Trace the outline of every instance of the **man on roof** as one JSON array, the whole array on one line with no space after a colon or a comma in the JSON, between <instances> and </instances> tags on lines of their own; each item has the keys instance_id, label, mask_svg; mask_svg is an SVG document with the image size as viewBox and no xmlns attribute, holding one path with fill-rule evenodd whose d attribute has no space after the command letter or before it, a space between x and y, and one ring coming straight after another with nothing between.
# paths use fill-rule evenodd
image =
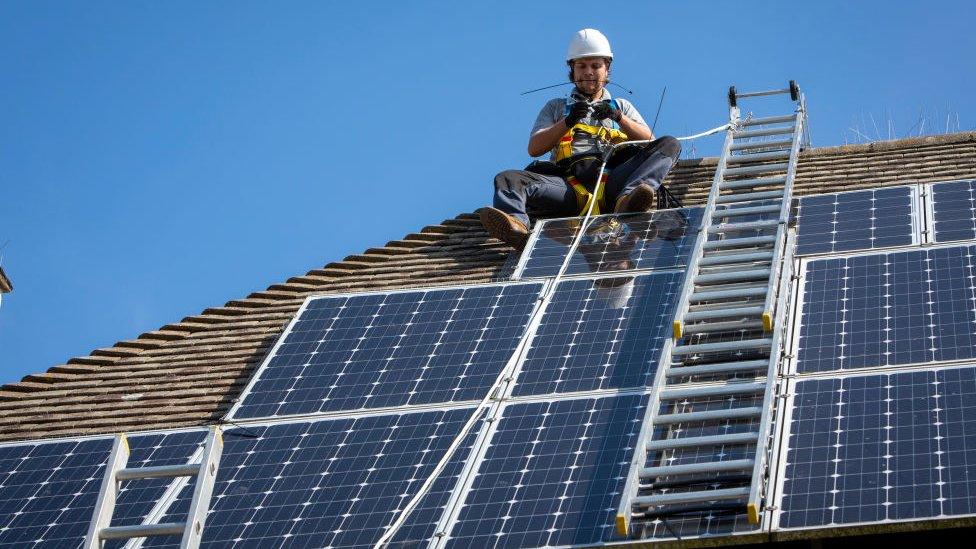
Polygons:
<instances>
[{"instance_id":1,"label":"man on roof","mask_svg":"<svg viewBox=\"0 0 976 549\"><path fill-rule=\"evenodd\" d=\"M594 29L582 29L571 39L566 58L569 69L569 78L575 85L569 97L552 99L542 108L530 133L527 152L534 158L550 152L550 161L534 161L523 170L506 170L496 175L493 207L481 208L479 216L488 233L520 250L525 246L532 217L564 217L586 214L595 187L603 154L614 144L626 141L654 140L648 144L619 147L608 160L604 183L595 198L594 213L627 213L648 211L654 207L662 181L680 154L680 144L674 137L666 136L656 139L637 109L628 100L612 97L605 87L609 81L613 54L606 36Z\"/></svg>"}]
</instances>

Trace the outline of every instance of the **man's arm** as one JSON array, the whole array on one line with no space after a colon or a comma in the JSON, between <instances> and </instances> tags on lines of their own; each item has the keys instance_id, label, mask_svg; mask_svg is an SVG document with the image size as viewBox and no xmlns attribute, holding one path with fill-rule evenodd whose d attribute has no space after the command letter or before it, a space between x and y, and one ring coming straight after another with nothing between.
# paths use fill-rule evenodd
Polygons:
<instances>
[{"instance_id":1,"label":"man's arm","mask_svg":"<svg viewBox=\"0 0 976 549\"><path fill-rule=\"evenodd\" d=\"M654 138L653 134L647 126L637 121L630 119L625 115L621 114L619 122L622 131L627 134L629 140L653 140Z\"/></svg>"},{"instance_id":2,"label":"man's arm","mask_svg":"<svg viewBox=\"0 0 976 549\"><path fill-rule=\"evenodd\" d=\"M561 119L549 127L536 132L530 138L527 149L530 156L535 157L541 156L556 146L559 140L568 130L564 120L565 119Z\"/></svg>"}]
</instances>

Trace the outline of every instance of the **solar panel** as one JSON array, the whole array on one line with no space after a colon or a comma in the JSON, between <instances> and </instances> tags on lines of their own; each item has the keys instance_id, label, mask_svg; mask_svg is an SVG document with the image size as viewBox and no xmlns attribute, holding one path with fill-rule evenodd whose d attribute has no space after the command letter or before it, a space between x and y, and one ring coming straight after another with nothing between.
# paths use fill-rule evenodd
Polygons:
<instances>
[{"instance_id":1,"label":"solar panel","mask_svg":"<svg viewBox=\"0 0 976 549\"><path fill-rule=\"evenodd\" d=\"M463 401L481 398L514 352L543 286L539 283L510 284L312 298L299 313L257 374L232 417L238 419Z\"/></svg>"},{"instance_id":2,"label":"solar panel","mask_svg":"<svg viewBox=\"0 0 976 549\"><path fill-rule=\"evenodd\" d=\"M916 237L913 188L908 186L809 196L799 198L796 217L798 224L796 250L797 255L819 254L916 244Z\"/></svg>"},{"instance_id":3,"label":"solar panel","mask_svg":"<svg viewBox=\"0 0 976 549\"><path fill-rule=\"evenodd\" d=\"M976 447L971 439L976 429L976 367L854 376L843 378L803 380L796 383L789 427L779 520L780 528L798 528L976 514L976 495L972 479L976 477Z\"/></svg>"},{"instance_id":4,"label":"solar panel","mask_svg":"<svg viewBox=\"0 0 976 549\"><path fill-rule=\"evenodd\" d=\"M596 217L584 236L567 269L567 274L603 273L634 269L666 269L684 266L695 243L696 231L701 222L703 208L686 208L675 210L661 210L648 213L620 215L607 215ZM541 220L536 238L523 254L523 265L516 273L516 278L527 278L555 276L566 256L579 227L580 218Z\"/></svg>"},{"instance_id":5,"label":"solar panel","mask_svg":"<svg viewBox=\"0 0 976 549\"><path fill-rule=\"evenodd\" d=\"M976 179L932 184L931 189L931 210L934 239L937 243L956 240L971 240L976 239Z\"/></svg>"},{"instance_id":6,"label":"solar panel","mask_svg":"<svg viewBox=\"0 0 976 549\"><path fill-rule=\"evenodd\" d=\"M238 546L257 547L372 547L428 476L474 409L473 408L236 427L225 431L225 446L203 537L203 546L216 547ZM414 547L431 539L477 433L472 433L394 538L390 547ZM171 508L174 515L185 514L191 495L186 489ZM154 540L146 546L163 546L172 540Z\"/></svg>"},{"instance_id":7,"label":"solar panel","mask_svg":"<svg viewBox=\"0 0 976 549\"><path fill-rule=\"evenodd\" d=\"M652 383L662 345L671 332L671 322L684 273L664 272L635 276L566 280L560 282L534 336L517 378L513 392L516 396L645 386Z\"/></svg>"},{"instance_id":8,"label":"solar panel","mask_svg":"<svg viewBox=\"0 0 976 549\"><path fill-rule=\"evenodd\" d=\"M801 373L974 358L976 354L976 268L972 246L959 246L812 261L805 266L797 370Z\"/></svg>"},{"instance_id":9,"label":"solar panel","mask_svg":"<svg viewBox=\"0 0 976 549\"><path fill-rule=\"evenodd\" d=\"M618 500L646 403L646 396L625 396L532 403L507 404L448 536L447 547L532 547L589 544L614 540L614 517Z\"/></svg>"},{"instance_id":10,"label":"solar panel","mask_svg":"<svg viewBox=\"0 0 976 549\"><path fill-rule=\"evenodd\" d=\"M0 547L76 547L81 545L87 532L103 477L104 469L113 441L108 438L0 446ZM164 435L158 434L130 437L130 466L174 465L186 462L204 438L202 432L185 432ZM113 526L137 524L150 512L168 485L167 479L123 483L113 519ZM105 547L121 547L113 541Z\"/></svg>"}]
</instances>

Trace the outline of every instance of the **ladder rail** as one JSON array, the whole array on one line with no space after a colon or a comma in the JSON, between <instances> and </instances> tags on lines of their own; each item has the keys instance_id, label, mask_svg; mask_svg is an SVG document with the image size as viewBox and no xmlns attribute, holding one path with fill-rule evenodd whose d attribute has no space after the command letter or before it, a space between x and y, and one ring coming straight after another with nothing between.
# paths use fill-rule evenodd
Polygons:
<instances>
[{"instance_id":1,"label":"ladder rail","mask_svg":"<svg viewBox=\"0 0 976 549\"><path fill-rule=\"evenodd\" d=\"M698 229L698 235L687 265L685 278L679 298L672 325L675 338L680 337L680 324L689 306L689 298L695 287L694 278L697 274L699 265L709 234L707 228L715 210L716 200L719 194L727 165L727 159L730 153L729 148L732 142L739 118L739 111L737 107L730 107L730 127L727 131L722 154L718 162L706 205L701 224Z\"/></svg>"},{"instance_id":2,"label":"ladder rail","mask_svg":"<svg viewBox=\"0 0 976 549\"><path fill-rule=\"evenodd\" d=\"M660 395L665 382L674 343L674 339L667 338L659 356L655 377L635 445L632 458L624 484L615 520L617 533L622 536L627 536L630 528L632 512L632 500L636 497L639 486L639 476L647 456L646 451L647 444L651 439L655 426L652 419L660 405ZM719 193L719 187L723 179L726 162L739 114L738 107L730 107L730 126L727 131L722 155L719 160L713 182L698 231L695 244L687 266L683 284L674 318L679 320L688 308L689 298L694 288L694 275L690 274L697 271L699 259L702 255L704 244L708 237L707 226L714 210L715 200Z\"/></svg>"},{"instance_id":3,"label":"ladder rail","mask_svg":"<svg viewBox=\"0 0 976 549\"><path fill-rule=\"evenodd\" d=\"M759 424L759 437L756 443L750 491L747 501L747 511L749 522L756 525L759 521L759 513L762 508L761 499L764 495L762 474L767 464L767 446L769 441L777 376L777 370L782 352L782 341L790 282L793 272L794 241L787 230L782 271L777 290L778 300L776 307L776 326L774 330L766 374L766 386L763 398L763 411Z\"/></svg>"},{"instance_id":4,"label":"ladder rail","mask_svg":"<svg viewBox=\"0 0 976 549\"><path fill-rule=\"evenodd\" d=\"M200 465L200 470L197 477L191 505L188 512L182 536L181 549L198 549L200 545L204 526L212 494L215 484L217 471L223 448L223 439L220 427L215 425L211 431L202 455Z\"/></svg>"},{"instance_id":5,"label":"ladder rail","mask_svg":"<svg viewBox=\"0 0 976 549\"><path fill-rule=\"evenodd\" d=\"M91 523L84 544L84 549L101 549L101 534L102 530L109 527L113 516L118 494L118 481L116 477L117 472L125 468L130 454L130 450L127 438L124 433L120 433L116 436L108 459L98 499L94 508Z\"/></svg>"},{"instance_id":6,"label":"ladder rail","mask_svg":"<svg viewBox=\"0 0 976 549\"><path fill-rule=\"evenodd\" d=\"M782 263L776 260L783 255L782 247L785 243L787 230L792 207L792 190L799 159L800 144L806 115L805 98L801 92L797 108L793 137L793 144L790 151L790 159L783 190L783 196L780 203L781 211L773 252L774 261L770 281L777 281ZM775 302L775 292L768 292L765 300L763 318L764 328L768 331L773 330L773 306Z\"/></svg>"}]
</instances>

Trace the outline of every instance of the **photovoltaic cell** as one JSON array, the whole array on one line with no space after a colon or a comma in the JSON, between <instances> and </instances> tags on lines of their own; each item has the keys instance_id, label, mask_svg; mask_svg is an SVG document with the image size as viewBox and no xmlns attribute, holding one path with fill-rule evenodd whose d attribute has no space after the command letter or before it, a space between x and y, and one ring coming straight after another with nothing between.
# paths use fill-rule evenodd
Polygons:
<instances>
[{"instance_id":1,"label":"photovoltaic cell","mask_svg":"<svg viewBox=\"0 0 976 549\"><path fill-rule=\"evenodd\" d=\"M892 187L879 189L809 196L799 198L796 218L798 222L796 255L819 254L913 244L915 232L912 189L908 187Z\"/></svg>"},{"instance_id":2,"label":"photovoltaic cell","mask_svg":"<svg viewBox=\"0 0 976 549\"><path fill-rule=\"evenodd\" d=\"M87 532L104 474L104 467L113 443L111 438L0 446L0 547L81 547ZM134 467L185 464L204 438L201 432L162 434L130 437L129 465ZM170 481L166 479L131 481L123 483L112 522L113 526L139 524L152 509ZM121 547L119 543L112 542L105 547Z\"/></svg>"},{"instance_id":3,"label":"photovoltaic cell","mask_svg":"<svg viewBox=\"0 0 976 549\"><path fill-rule=\"evenodd\" d=\"M391 293L318 298L310 300L288 331L282 342L257 375L233 418L256 418L480 399L513 354L539 296L541 283L525 283Z\"/></svg>"},{"instance_id":4,"label":"photovoltaic cell","mask_svg":"<svg viewBox=\"0 0 976 549\"><path fill-rule=\"evenodd\" d=\"M663 342L670 336L675 304L683 279L683 273L654 273L637 276L567 280L560 282L534 336L513 390L515 396L645 386L652 383Z\"/></svg>"},{"instance_id":5,"label":"photovoltaic cell","mask_svg":"<svg viewBox=\"0 0 976 549\"><path fill-rule=\"evenodd\" d=\"M373 547L400 509L414 496L474 409L449 410L232 428L225 431L225 446L201 545L208 547ZM477 433L472 433L394 538L389 547L416 547L430 540ZM185 514L191 495L186 489L171 509L174 515ZM150 543L146 546L168 546L167 541Z\"/></svg>"},{"instance_id":6,"label":"photovoltaic cell","mask_svg":"<svg viewBox=\"0 0 976 549\"><path fill-rule=\"evenodd\" d=\"M646 402L645 396L620 396L604 398L506 405L501 419L449 535L448 547L534 547L598 543L614 540L614 517Z\"/></svg>"},{"instance_id":7,"label":"photovoltaic cell","mask_svg":"<svg viewBox=\"0 0 976 549\"><path fill-rule=\"evenodd\" d=\"M686 264L695 242L697 227L701 224L702 208L687 208L674 210L661 210L648 213L598 216L590 225L567 269L567 274L602 273L633 269L666 269L682 267ZM566 256L580 224L580 218L543 220L538 238L526 252L525 263L519 278L555 276Z\"/></svg>"},{"instance_id":8,"label":"photovoltaic cell","mask_svg":"<svg viewBox=\"0 0 976 549\"><path fill-rule=\"evenodd\" d=\"M972 480L976 474L976 368L970 367L799 381L796 387L788 440L779 527L795 528L976 514L976 494Z\"/></svg>"},{"instance_id":9,"label":"photovoltaic cell","mask_svg":"<svg viewBox=\"0 0 976 549\"><path fill-rule=\"evenodd\" d=\"M967 180L932 184L931 195L935 241L942 242L957 240L971 240L976 239L976 180Z\"/></svg>"},{"instance_id":10,"label":"photovoltaic cell","mask_svg":"<svg viewBox=\"0 0 976 549\"><path fill-rule=\"evenodd\" d=\"M976 265L973 246L961 246L813 261L806 265L797 367L800 373L976 358Z\"/></svg>"}]
</instances>

